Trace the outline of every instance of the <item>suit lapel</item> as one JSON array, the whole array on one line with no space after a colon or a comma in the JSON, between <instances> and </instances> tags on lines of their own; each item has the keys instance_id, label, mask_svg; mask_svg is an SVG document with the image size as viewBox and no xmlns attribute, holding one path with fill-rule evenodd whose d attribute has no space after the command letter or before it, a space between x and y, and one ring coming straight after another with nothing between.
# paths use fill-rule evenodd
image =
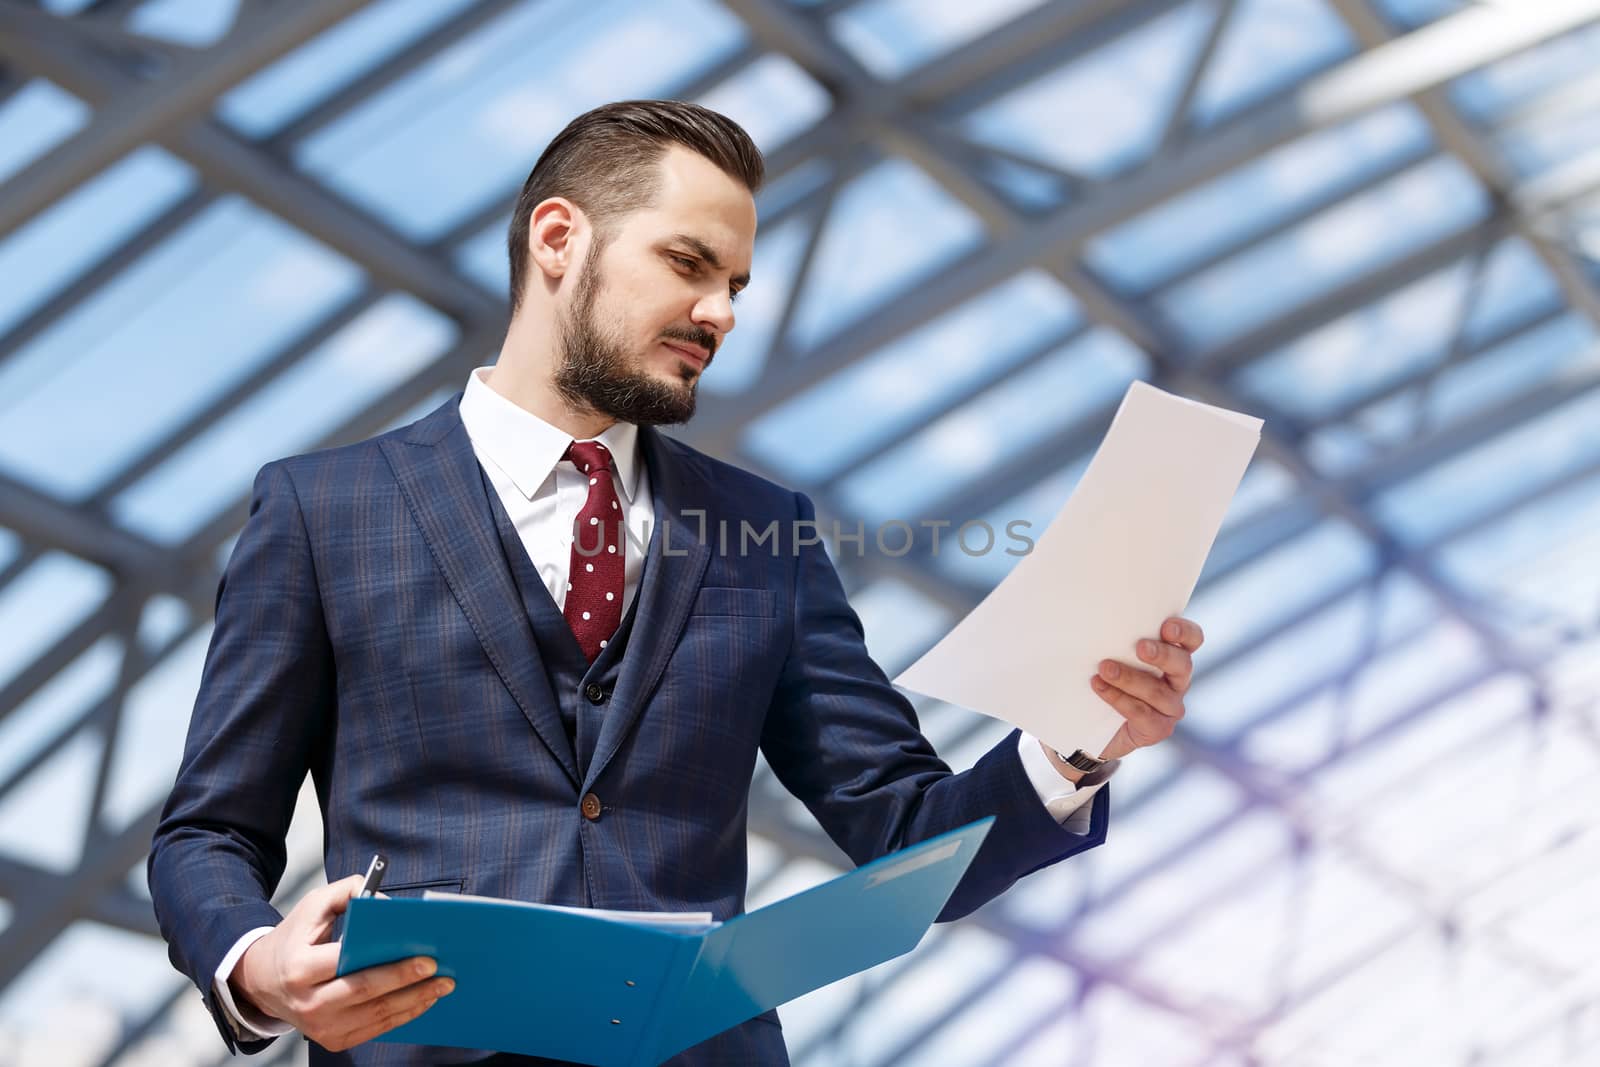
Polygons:
<instances>
[{"instance_id":1,"label":"suit lapel","mask_svg":"<svg viewBox=\"0 0 1600 1067\"><path fill-rule=\"evenodd\" d=\"M576 786L579 775L524 606L507 566L496 529L486 504L479 464L459 415L459 395L413 426L409 434L384 440L383 449L413 515L436 562L490 660L527 720Z\"/></svg>"},{"instance_id":2,"label":"suit lapel","mask_svg":"<svg viewBox=\"0 0 1600 1067\"><path fill-rule=\"evenodd\" d=\"M679 639L710 560L709 538L702 536L706 501L696 487L704 484L687 469L688 463L654 428L640 427L639 444L649 470L655 517L641 580L636 613L613 698L610 702L583 788L590 789L637 722Z\"/></svg>"}]
</instances>

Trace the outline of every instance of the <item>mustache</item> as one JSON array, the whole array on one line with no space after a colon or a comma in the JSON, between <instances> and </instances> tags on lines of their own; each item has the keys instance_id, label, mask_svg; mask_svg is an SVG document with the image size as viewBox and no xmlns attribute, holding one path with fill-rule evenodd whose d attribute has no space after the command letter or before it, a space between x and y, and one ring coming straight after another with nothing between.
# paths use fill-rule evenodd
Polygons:
<instances>
[{"instance_id":1,"label":"mustache","mask_svg":"<svg viewBox=\"0 0 1600 1067\"><path fill-rule=\"evenodd\" d=\"M662 331L661 338L685 342L699 346L707 352L707 365L715 354L718 342L716 336L703 328L693 327L673 327Z\"/></svg>"}]
</instances>

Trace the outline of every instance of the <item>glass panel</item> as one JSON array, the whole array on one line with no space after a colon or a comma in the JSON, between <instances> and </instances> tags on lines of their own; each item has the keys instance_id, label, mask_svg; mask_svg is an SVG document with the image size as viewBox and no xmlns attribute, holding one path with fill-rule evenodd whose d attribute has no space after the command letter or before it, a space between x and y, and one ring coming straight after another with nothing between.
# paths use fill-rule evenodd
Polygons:
<instances>
[{"instance_id":1,"label":"glass panel","mask_svg":"<svg viewBox=\"0 0 1600 1067\"><path fill-rule=\"evenodd\" d=\"M139 644L147 650L159 650L175 638L191 621L190 611L185 603L177 598L166 594L158 594L148 599L141 613L137 636Z\"/></svg>"},{"instance_id":2,"label":"glass panel","mask_svg":"<svg viewBox=\"0 0 1600 1067\"><path fill-rule=\"evenodd\" d=\"M1097 854L1091 897L1099 903L1116 898L1175 857L1193 850L1196 843L1238 814L1248 801L1239 786L1226 776L1206 766L1179 767L1175 764L1167 769L1163 788L1142 794L1139 805L1125 809L1126 816L1119 828L1119 848ZM1125 770L1133 770L1134 761L1128 760L1117 773L1115 789L1120 799L1128 794L1124 784ZM1058 909L1054 925L1060 925L1061 914ZM1139 754L1156 755L1157 748Z\"/></svg>"},{"instance_id":3,"label":"glass panel","mask_svg":"<svg viewBox=\"0 0 1600 1067\"><path fill-rule=\"evenodd\" d=\"M1091 450L978 519L1003 538L995 551L974 556L948 544L948 535L940 540L938 568L951 577L969 584L975 589L989 589L1001 583L1021 558L1038 547L1038 542L1072 494L1094 454Z\"/></svg>"},{"instance_id":4,"label":"glass panel","mask_svg":"<svg viewBox=\"0 0 1600 1067\"><path fill-rule=\"evenodd\" d=\"M1554 281L1521 239L1505 242L1488 259L1474 286L1468 289L1472 268L1468 262L1456 264L1317 329L1277 353L1243 368L1234 379L1242 389L1284 411L1308 419L1319 419L1441 363L1449 353L1452 337L1460 320L1462 300L1472 299L1464 339L1470 344L1557 305L1561 297ZM1473 373L1459 368L1441 374L1440 383Z\"/></svg>"},{"instance_id":5,"label":"glass panel","mask_svg":"<svg viewBox=\"0 0 1600 1067\"><path fill-rule=\"evenodd\" d=\"M1072 1002L1080 985L1075 972L1055 960L1036 956L1023 958L936 1028L922 1035L910 1057L895 1059L896 1067L947 1067L954 1063L1009 1062L1008 1050L1047 1020L1052 1020Z\"/></svg>"},{"instance_id":6,"label":"glass panel","mask_svg":"<svg viewBox=\"0 0 1600 1067\"><path fill-rule=\"evenodd\" d=\"M1210 4L1189 3L1138 28L1118 40L975 111L965 120L964 127L975 139L1091 177L1109 177L1149 154L1156 146L1181 86L1185 59L1199 46L1210 20Z\"/></svg>"},{"instance_id":7,"label":"glass panel","mask_svg":"<svg viewBox=\"0 0 1600 1067\"><path fill-rule=\"evenodd\" d=\"M122 661L122 644L119 638L108 636L102 638L56 674L44 685L0 719L0 780L8 779L66 726L108 695L116 682Z\"/></svg>"},{"instance_id":8,"label":"glass panel","mask_svg":"<svg viewBox=\"0 0 1600 1067\"><path fill-rule=\"evenodd\" d=\"M1553 643L1571 641L1571 634L1594 626L1600 594L1600 514L1600 478L1591 476L1488 525L1483 529L1440 550L1438 557L1441 568L1476 603L1492 607L1482 614L1509 635L1534 636Z\"/></svg>"},{"instance_id":9,"label":"glass panel","mask_svg":"<svg viewBox=\"0 0 1600 1067\"><path fill-rule=\"evenodd\" d=\"M1236 530L1263 512L1292 498L1297 489L1293 476L1276 462L1257 456L1250 464L1224 518L1221 533L1227 533Z\"/></svg>"},{"instance_id":10,"label":"glass panel","mask_svg":"<svg viewBox=\"0 0 1600 1067\"><path fill-rule=\"evenodd\" d=\"M870 0L855 4L828 20L833 33L862 64L882 79L891 80L1039 6L1044 0L993 0L980 4L957 0Z\"/></svg>"},{"instance_id":11,"label":"glass panel","mask_svg":"<svg viewBox=\"0 0 1600 1067\"><path fill-rule=\"evenodd\" d=\"M287 341L352 295L360 282L359 271L327 249L242 200L230 198L217 203L16 354L0 370L0 463L47 491L74 499L88 494L107 477L274 354Z\"/></svg>"},{"instance_id":12,"label":"glass panel","mask_svg":"<svg viewBox=\"0 0 1600 1067\"><path fill-rule=\"evenodd\" d=\"M100 568L64 553L50 552L39 557L0 590L0 633L7 636L0 644L0 686L9 683L18 673L103 603L113 590L110 576Z\"/></svg>"},{"instance_id":13,"label":"glass panel","mask_svg":"<svg viewBox=\"0 0 1600 1067\"><path fill-rule=\"evenodd\" d=\"M32 79L20 88L0 109L0 181L6 180L79 130L88 122L92 110L84 103L44 79Z\"/></svg>"},{"instance_id":14,"label":"glass panel","mask_svg":"<svg viewBox=\"0 0 1600 1067\"><path fill-rule=\"evenodd\" d=\"M950 1012L960 1007L965 998L989 986L1014 959L1005 939L974 926L957 926L950 931L933 951L925 950L921 965L904 970L893 983L884 983L872 990L868 1009L854 1013L845 1040L860 1064L896 1062L890 1055L905 1042L916 1039Z\"/></svg>"},{"instance_id":15,"label":"glass panel","mask_svg":"<svg viewBox=\"0 0 1600 1067\"><path fill-rule=\"evenodd\" d=\"M824 159L811 159L798 165L776 180L769 180L757 194L756 201L759 219L768 219L801 203L804 199L817 193L827 184L834 172L833 167Z\"/></svg>"},{"instance_id":16,"label":"glass panel","mask_svg":"<svg viewBox=\"0 0 1600 1067\"><path fill-rule=\"evenodd\" d=\"M486 24L298 146L296 162L415 241L432 241L496 198L513 193L551 137L578 113L609 100L665 95L741 47L747 35L742 24L710 0L669 0L632 9L620 23L613 7L574 0L525 4Z\"/></svg>"},{"instance_id":17,"label":"glass panel","mask_svg":"<svg viewBox=\"0 0 1600 1067\"><path fill-rule=\"evenodd\" d=\"M124 1035L127 1021L145 1018L186 984L184 977L170 965L164 945L158 939L80 919L59 935L0 995L0 1026L18 1037L18 1045L42 1050L48 1058L32 1062L88 1064L111 1059Z\"/></svg>"},{"instance_id":18,"label":"glass panel","mask_svg":"<svg viewBox=\"0 0 1600 1067\"><path fill-rule=\"evenodd\" d=\"M103 824L113 833L123 830L163 800L175 780L211 637L211 625L206 625L181 644L128 690L116 746L107 771L107 785L100 814Z\"/></svg>"},{"instance_id":19,"label":"glass panel","mask_svg":"<svg viewBox=\"0 0 1600 1067\"><path fill-rule=\"evenodd\" d=\"M1378 0L1377 5L1396 26L1411 29L1462 10L1471 0Z\"/></svg>"},{"instance_id":20,"label":"glass panel","mask_svg":"<svg viewBox=\"0 0 1600 1067\"><path fill-rule=\"evenodd\" d=\"M82 861L85 836L104 743L99 730L80 730L20 783L0 797L0 853L40 868L63 875L75 871ZM4 994L0 994L0 1011L4 1004Z\"/></svg>"},{"instance_id":21,"label":"glass panel","mask_svg":"<svg viewBox=\"0 0 1600 1067\"><path fill-rule=\"evenodd\" d=\"M912 586L893 578L886 578L872 583L851 595L850 602L862 623L870 656L891 676L903 669L941 637L955 620L940 603L924 595ZM875 551L869 539L866 552Z\"/></svg>"},{"instance_id":22,"label":"glass panel","mask_svg":"<svg viewBox=\"0 0 1600 1067\"><path fill-rule=\"evenodd\" d=\"M804 481L815 481L915 424L922 414L1004 374L1037 345L1072 327L1079 319L1074 301L1058 283L1040 272L1028 272L999 285L855 363L755 421L746 433L744 447L774 470Z\"/></svg>"},{"instance_id":23,"label":"glass panel","mask_svg":"<svg viewBox=\"0 0 1600 1067\"><path fill-rule=\"evenodd\" d=\"M1424 150L1431 141L1425 121L1410 105L1397 105L1377 111L1349 124L1310 135L1280 148L1212 182L1169 201L1090 241L1086 256L1097 271L1130 289L1146 290L1253 234L1263 233L1319 199L1342 190L1353 190L1374 174Z\"/></svg>"},{"instance_id":24,"label":"glass panel","mask_svg":"<svg viewBox=\"0 0 1600 1067\"><path fill-rule=\"evenodd\" d=\"M124 24L131 32L196 48L210 47L222 39L233 25L239 6L239 0L147 0L128 16Z\"/></svg>"},{"instance_id":25,"label":"glass panel","mask_svg":"<svg viewBox=\"0 0 1600 1067\"><path fill-rule=\"evenodd\" d=\"M1554 88L1561 83L1593 71L1594 56L1600 48L1600 26L1590 26L1563 34L1501 61L1464 75L1451 86L1451 95L1455 102L1480 120L1487 121Z\"/></svg>"},{"instance_id":26,"label":"glass panel","mask_svg":"<svg viewBox=\"0 0 1600 1067\"><path fill-rule=\"evenodd\" d=\"M1314 989L1348 967L1353 956L1368 953L1403 933L1416 919L1413 902L1381 872L1310 845L1303 856L1263 869L1236 892L1196 910L1192 917L1139 953L1134 970L1142 980L1166 991L1186 1008L1186 1014L1220 1025L1251 1025L1253 1020L1282 1018L1307 988ZM1217 981L1217 960L1226 956L1227 981ZM1292 1055L1272 1062L1287 1065L1302 1057Z\"/></svg>"},{"instance_id":27,"label":"glass panel","mask_svg":"<svg viewBox=\"0 0 1600 1067\"><path fill-rule=\"evenodd\" d=\"M1197 343L1213 344L1267 320L1287 309L1408 253L1467 227L1485 217L1489 206L1481 185L1454 159L1440 158L1418 167L1283 234L1274 237L1169 290L1158 299L1159 306Z\"/></svg>"},{"instance_id":28,"label":"glass panel","mask_svg":"<svg viewBox=\"0 0 1600 1067\"><path fill-rule=\"evenodd\" d=\"M0 334L10 329L81 274L168 209L195 187L194 171L159 148L145 146L90 179L40 215L33 218L0 243L0 274L8 283L0 288Z\"/></svg>"},{"instance_id":29,"label":"glass panel","mask_svg":"<svg viewBox=\"0 0 1600 1067\"><path fill-rule=\"evenodd\" d=\"M1373 585L1363 585L1290 628L1273 631L1226 665L1199 673L1191 693L1185 725L1219 744L1229 744L1248 730L1252 736L1266 713L1287 711L1284 705L1302 694L1315 694L1323 685L1338 692L1348 704L1329 729L1318 731L1306 722L1294 741L1324 753L1339 739L1354 740L1359 718L1376 719L1376 703L1400 701L1406 689L1397 687L1390 696L1361 689L1367 703L1356 703L1348 697L1355 686L1368 684L1357 673L1372 668L1370 661L1388 647L1410 639L1439 616L1436 602L1411 577L1394 572ZM1441 648L1441 668L1422 672L1442 684L1450 684L1450 676L1442 664L1458 660ZM1274 729L1281 719L1268 719L1265 729ZM1468 659L1479 650L1469 640Z\"/></svg>"},{"instance_id":30,"label":"glass panel","mask_svg":"<svg viewBox=\"0 0 1600 1067\"><path fill-rule=\"evenodd\" d=\"M1288 414L1310 419L1332 412L1437 363L1447 355L1452 333L1460 316L1470 272L1468 264L1458 263L1306 334L1278 352L1243 368L1235 378L1239 387Z\"/></svg>"},{"instance_id":31,"label":"glass panel","mask_svg":"<svg viewBox=\"0 0 1600 1067\"><path fill-rule=\"evenodd\" d=\"M458 334L450 320L405 294L384 298L247 400L224 420L208 429L112 501L110 511L119 522L163 543L178 544L248 491L255 472L267 461L308 448L372 401L434 362Z\"/></svg>"},{"instance_id":32,"label":"glass panel","mask_svg":"<svg viewBox=\"0 0 1600 1067\"><path fill-rule=\"evenodd\" d=\"M1585 371L1600 372L1600 352L1593 349L1594 329L1587 320L1573 312L1521 335L1475 359L1443 371L1434 380L1361 411L1353 420L1370 440L1384 450L1397 449L1426 432L1457 423L1487 411L1560 376L1577 376Z\"/></svg>"},{"instance_id":33,"label":"glass panel","mask_svg":"<svg viewBox=\"0 0 1600 1067\"><path fill-rule=\"evenodd\" d=\"M1109 896L1094 909L1093 921L1074 924L1070 939L1088 953L1107 959L1134 953L1195 911L1196 902L1227 888L1247 883L1260 872L1289 855L1292 843L1279 816L1248 808L1208 838L1205 848L1171 853L1163 867L1127 884L1126 891ZM1182 1063L1182 1058L1135 1058L1134 1063Z\"/></svg>"},{"instance_id":34,"label":"glass panel","mask_svg":"<svg viewBox=\"0 0 1600 1067\"><path fill-rule=\"evenodd\" d=\"M1600 114L1591 109L1574 114L1557 115L1524 123L1497 136L1496 141L1519 175L1525 178L1537 176L1550 169L1586 156L1600 147Z\"/></svg>"},{"instance_id":35,"label":"glass panel","mask_svg":"<svg viewBox=\"0 0 1600 1067\"><path fill-rule=\"evenodd\" d=\"M1145 369L1145 356L1120 336L1098 329L975 398L959 410L938 420L910 441L861 465L840 482L840 498L851 512L879 522L894 519L916 523L927 507L985 472L994 471L1048 436L1114 402ZM956 520L960 516L940 515L933 518ZM972 548L981 543L976 531Z\"/></svg>"},{"instance_id":36,"label":"glass panel","mask_svg":"<svg viewBox=\"0 0 1600 1067\"><path fill-rule=\"evenodd\" d=\"M472 5L473 0L385 0L365 6L230 90L219 99L217 114L235 128L252 137L266 137L391 56Z\"/></svg>"},{"instance_id":37,"label":"glass panel","mask_svg":"<svg viewBox=\"0 0 1600 1067\"><path fill-rule=\"evenodd\" d=\"M511 222L511 215L507 214L456 247L452 258L458 270L497 296L509 298L510 273L507 246L507 237Z\"/></svg>"},{"instance_id":38,"label":"glass panel","mask_svg":"<svg viewBox=\"0 0 1600 1067\"><path fill-rule=\"evenodd\" d=\"M1525 321L1536 313L1554 309L1564 302L1563 294L1548 269L1524 240L1515 238L1501 243L1487 261L1482 274L1477 280L1465 336L1468 341L1479 341L1516 323Z\"/></svg>"},{"instance_id":39,"label":"glass panel","mask_svg":"<svg viewBox=\"0 0 1600 1067\"><path fill-rule=\"evenodd\" d=\"M893 160L877 165L840 190L821 237L791 329L790 340L802 351L817 347L884 302L890 294L905 291L915 279L922 278L978 243L984 230L977 218L916 166L902 160Z\"/></svg>"},{"instance_id":40,"label":"glass panel","mask_svg":"<svg viewBox=\"0 0 1600 1067\"><path fill-rule=\"evenodd\" d=\"M832 101L828 93L787 56L767 53L699 98L698 103L728 116L741 125L764 153L770 153L813 125L829 111Z\"/></svg>"},{"instance_id":41,"label":"glass panel","mask_svg":"<svg viewBox=\"0 0 1600 1067\"><path fill-rule=\"evenodd\" d=\"M1378 496L1375 509L1381 518L1402 540L1412 544L1435 538L1453 528L1485 515L1531 489L1555 481L1600 460L1600 391L1591 391L1566 402L1533 423L1509 431L1489 441L1453 455L1437 465Z\"/></svg>"},{"instance_id":42,"label":"glass panel","mask_svg":"<svg viewBox=\"0 0 1600 1067\"><path fill-rule=\"evenodd\" d=\"M1207 633L1206 654L1216 659L1257 640L1297 612L1373 573L1377 556L1371 544L1347 523L1329 518L1309 532L1259 558L1256 562L1219 580L1201 585L1186 613L1201 623Z\"/></svg>"},{"instance_id":43,"label":"glass panel","mask_svg":"<svg viewBox=\"0 0 1600 1067\"><path fill-rule=\"evenodd\" d=\"M1196 94L1193 113L1204 124L1214 123L1298 82L1313 72L1353 53L1356 44L1343 20L1321 0L1241 0L1234 8L1228 25Z\"/></svg>"}]
</instances>

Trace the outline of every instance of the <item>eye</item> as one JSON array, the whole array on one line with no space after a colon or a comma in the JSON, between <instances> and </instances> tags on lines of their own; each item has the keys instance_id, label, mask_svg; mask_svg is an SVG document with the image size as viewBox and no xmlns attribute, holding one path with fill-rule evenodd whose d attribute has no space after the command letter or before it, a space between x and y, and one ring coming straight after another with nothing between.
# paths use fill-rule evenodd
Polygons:
<instances>
[{"instance_id":1,"label":"eye","mask_svg":"<svg viewBox=\"0 0 1600 1067\"><path fill-rule=\"evenodd\" d=\"M738 302L737 301L743 290L735 288L730 288L730 303Z\"/></svg>"},{"instance_id":2,"label":"eye","mask_svg":"<svg viewBox=\"0 0 1600 1067\"><path fill-rule=\"evenodd\" d=\"M673 262L680 267L692 271L697 270L699 265L697 261L683 256L675 255L669 256Z\"/></svg>"}]
</instances>

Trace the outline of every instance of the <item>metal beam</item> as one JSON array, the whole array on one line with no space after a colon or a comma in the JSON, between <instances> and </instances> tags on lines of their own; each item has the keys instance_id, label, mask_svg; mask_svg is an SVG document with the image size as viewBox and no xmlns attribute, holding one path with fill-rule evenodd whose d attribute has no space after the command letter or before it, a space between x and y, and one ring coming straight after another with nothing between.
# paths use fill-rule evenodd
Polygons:
<instances>
[{"instance_id":1,"label":"metal beam","mask_svg":"<svg viewBox=\"0 0 1600 1067\"><path fill-rule=\"evenodd\" d=\"M100 510L91 506L68 504L4 473L0 473L0 523L36 544L57 547L103 567L124 581L140 581L172 576L172 563L162 547L151 541L114 526Z\"/></svg>"},{"instance_id":2,"label":"metal beam","mask_svg":"<svg viewBox=\"0 0 1600 1067\"><path fill-rule=\"evenodd\" d=\"M1516 183L1507 164L1485 139L1479 136L1455 110L1442 87L1434 87L1418 93L1414 99L1441 143L1478 176L1497 201L1507 195ZM1513 214L1514 226L1550 271L1570 303L1600 327L1600 292L1589 273L1578 267L1569 253L1551 242L1526 217ZM1369 0L1330 0L1357 38L1370 47L1385 47L1395 38Z\"/></svg>"},{"instance_id":3,"label":"metal beam","mask_svg":"<svg viewBox=\"0 0 1600 1067\"><path fill-rule=\"evenodd\" d=\"M106 252L99 260L42 303L0 337L0 365L90 299L104 286L147 252L180 230L216 200L212 191L201 188L192 192L164 213Z\"/></svg>"},{"instance_id":4,"label":"metal beam","mask_svg":"<svg viewBox=\"0 0 1600 1067\"><path fill-rule=\"evenodd\" d=\"M116 73L123 82L115 96L94 98L95 116L84 130L7 181L7 195L0 203L0 239L7 235L128 152L184 122L206 114L225 90L363 6L368 0L324 0L318 3L280 4L268 9L251 5L223 42L176 63L164 79L146 85ZM0 53L26 70L33 51L57 46L61 37L76 38L81 32L65 21L20 4L0 4Z\"/></svg>"},{"instance_id":5,"label":"metal beam","mask_svg":"<svg viewBox=\"0 0 1600 1067\"><path fill-rule=\"evenodd\" d=\"M159 98L144 122L163 121L146 133L188 161L215 187L235 190L303 231L313 234L362 268L377 285L409 291L465 324L492 321L504 327L507 306L458 275L455 271L317 183L204 117L194 118L193 110ZM85 54L45 16L33 12L28 21L31 33L27 41L0 33L0 55L49 77L98 106L141 91L141 84ZM250 73L241 60L229 69L236 78ZM365 0L339 0L339 4L350 8ZM6 232L6 214L0 210L0 234ZM322 17L336 5L316 6ZM6 209L19 202L7 196ZM42 167L54 156L38 161Z\"/></svg>"},{"instance_id":6,"label":"metal beam","mask_svg":"<svg viewBox=\"0 0 1600 1067\"><path fill-rule=\"evenodd\" d=\"M1353 58L1200 141L1154 157L1096 197L1029 222L1011 241L984 247L933 277L915 281L916 298L895 300L885 310L825 343L820 350L768 377L695 427L715 438L728 436L730 425L746 422L930 320L937 311L960 303L1031 266L1045 267L1075 258L1089 239L1175 196L1222 175L1280 145L1438 85L1542 40L1600 18L1600 0L1564 0L1536 9L1472 8L1434 23L1408 37ZM900 100L879 100L874 106L877 114L899 114ZM767 8L768 0L736 0L737 10ZM783 49L786 39L775 36L764 44ZM796 43L796 54L807 55L808 44ZM893 89L876 89L880 97L894 97Z\"/></svg>"}]
</instances>

